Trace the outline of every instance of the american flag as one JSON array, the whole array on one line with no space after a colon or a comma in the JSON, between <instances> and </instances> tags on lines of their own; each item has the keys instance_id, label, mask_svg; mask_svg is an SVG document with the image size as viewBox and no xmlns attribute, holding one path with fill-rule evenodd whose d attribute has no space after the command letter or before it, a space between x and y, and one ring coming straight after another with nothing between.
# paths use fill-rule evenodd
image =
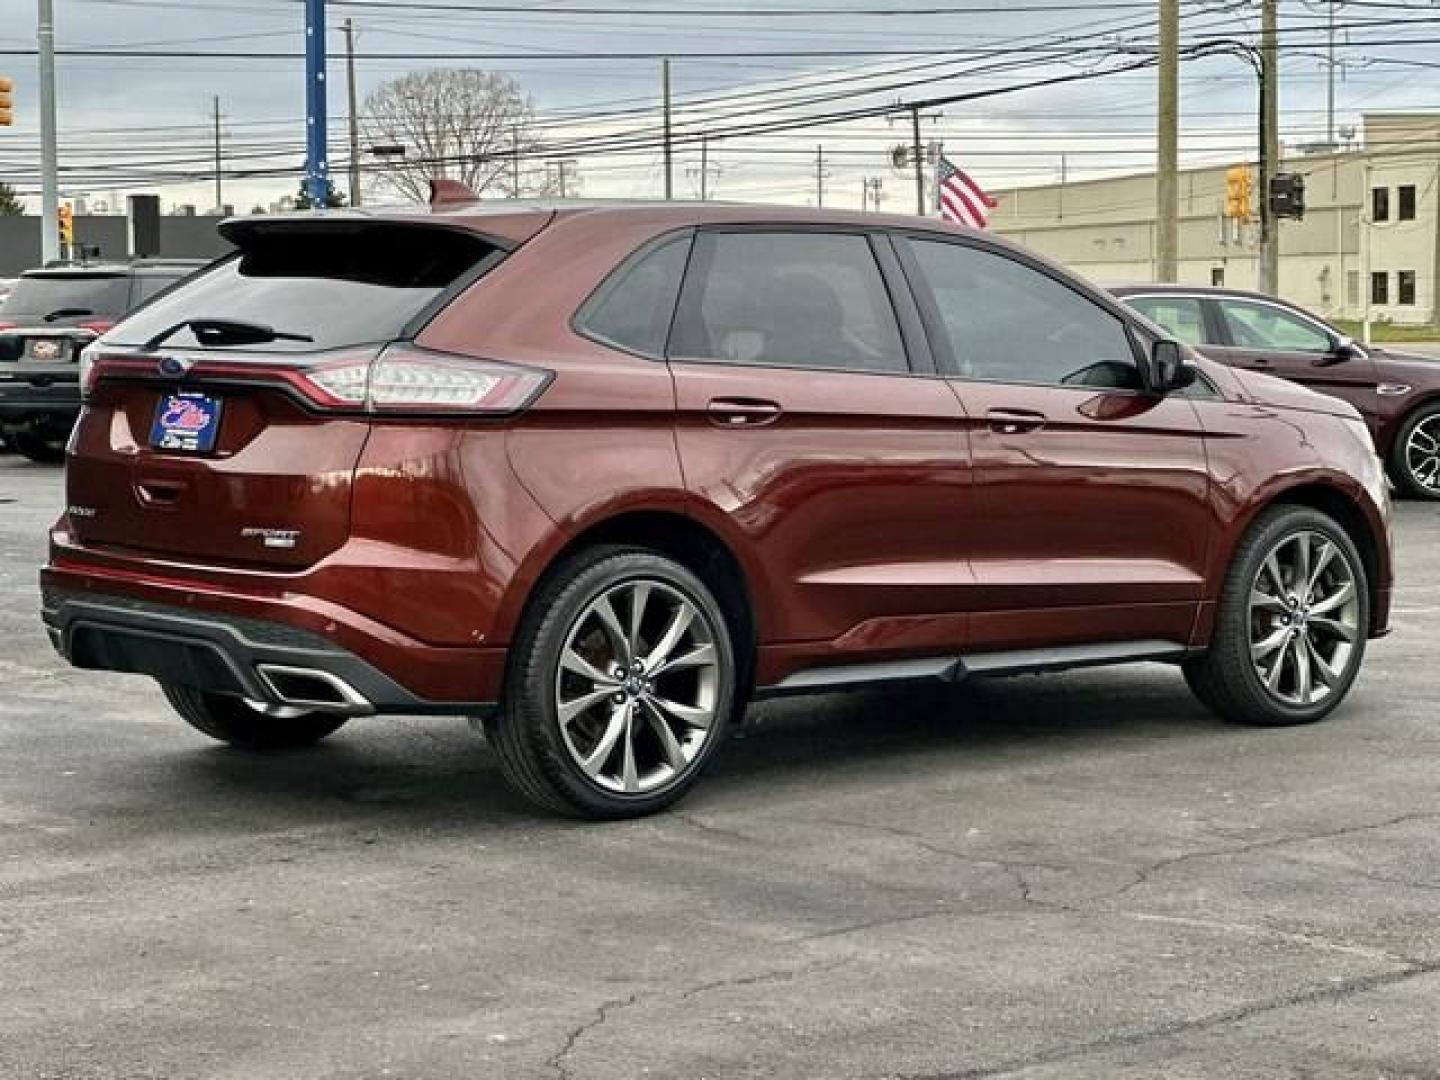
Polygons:
<instances>
[{"instance_id":1,"label":"american flag","mask_svg":"<svg viewBox=\"0 0 1440 1080\"><path fill-rule=\"evenodd\" d=\"M988 211L998 207L998 201L988 194L964 171L942 156L938 163L938 182L940 215L943 220L979 229L988 227Z\"/></svg>"}]
</instances>

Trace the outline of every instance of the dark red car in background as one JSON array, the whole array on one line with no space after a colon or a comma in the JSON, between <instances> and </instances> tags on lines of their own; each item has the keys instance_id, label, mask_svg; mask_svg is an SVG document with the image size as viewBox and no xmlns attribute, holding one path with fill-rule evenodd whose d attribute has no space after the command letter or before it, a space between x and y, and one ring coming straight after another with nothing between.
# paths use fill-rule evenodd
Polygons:
<instances>
[{"instance_id":1,"label":"dark red car in background","mask_svg":"<svg viewBox=\"0 0 1440 1080\"><path fill-rule=\"evenodd\" d=\"M1226 718L1263 725L1319 720L1348 694L1369 638L1386 631L1392 584L1386 485L1364 424L1351 406L1275 379L1201 360L1112 297L999 239L913 218L706 204L487 208L454 200L424 211L253 217L221 226L238 252L114 329L86 353L87 404L70 447L66 503L43 575L44 616L56 646L78 667L149 674L193 726L228 743L262 749L310 744L364 713L478 714L509 780L542 806L602 818L647 813L672 802L693 783L744 702L757 695L1149 660L1176 662L1200 698Z\"/></svg>"},{"instance_id":2,"label":"dark red car in background","mask_svg":"<svg viewBox=\"0 0 1440 1080\"><path fill-rule=\"evenodd\" d=\"M1242 369L1285 378L1353 404L1369 425L1377 448L1398 491L1411 497L1440 500L1440 365L1434 358L1396 353L1372 344L1363 346L1300 307L1269 296L1224 288L1181 285L1139 285L1112 288L1112 292L1177 337L1211 358Z\"/></svg>"}]
</instances>

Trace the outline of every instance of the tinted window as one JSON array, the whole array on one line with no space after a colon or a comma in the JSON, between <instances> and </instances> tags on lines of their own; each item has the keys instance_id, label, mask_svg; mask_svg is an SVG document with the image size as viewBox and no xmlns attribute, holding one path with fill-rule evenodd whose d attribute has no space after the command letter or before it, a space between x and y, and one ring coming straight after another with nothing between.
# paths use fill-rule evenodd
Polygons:
<instances>
[{"instance_id":1,"label":"tinted window","mask_svg":"<svg viewBox=\"0 0 1440 1080\"><path fill-rule=\"evenodd\" d=\"M690 246L690 237L686 235L668 241L621 266L582 308L576 319L576 327L594 338L649 356L662 357Z\"/></svg>"},{"instance_id":2,"label":"tinted window","mask_svg":"<svg viewBox=\"0 0 1440 1080\"><path fill-rule=\"evenodd\" d=\"M119 316L129 307L130 278L125 274L85 274L67 273L51 275L28 275L20 279L0 310L7 320L40 319L49 314L64 309L75 309L94 316Z\"/></svg>"},{"instance_id":3,"label":"tinted window","mask_svg":"<svg viewBox=\"0 0 1440 1080\"><path fill-rule=\"evenodd\" d=\"M1203 345L1206 339L1201 302L1194 298L1170 296L1152 296L1127 299L1126 302L1163 328L1177 339L1192 345Z\"/></svg>"},{"instance_id":4,"label":"tinted window","mask_svg":"<svg viewBox=\"0 0 1440 1080\"><path fill-rule=\"evenodd\" d=\"M1272 305L1225 299L1219 305L1225 319L1233 344L1238 347L1271 350L1328 353L1333 345L1330 334L1312 322Z\"/></svg>"},{"instance_id":5,"label":"tinted window","mask_svg":"<svg viewBox=\"0 0 1440 1080\"><path fill-rule=\"evenodd\" d=\"M904 372L908 367L894 311L868 239L854 234L750 232L699 234L670 352L673 356L721 362L783 366Z\"/></svg>"},{"instance_id":6,"label":"tinted window","mask_svg":"<svg viewBox=\"0 0 1440 1080\"><path fill-rule=\"evenodd\" d=\"M1059 281L1007 257L963 245L915 240L910 244L938 308L954 369L965 378L996 381L1140 388L1141 381L1124 321Z\"/></svg>"},{"instance_id":7,"label":"tinted window","mask_svg":"<svg viewBox=\"0 0 1440 1080\"><path fill-rule=\"evenodd\" d=\"M193 271L189 269L181 269L171 273L158 273L148 272L136 276L131 306L137 306L171 285Z\"/></svg>"},{"instance_id":8,"label":"tinted window","mask_svg":"<svg viewBox=\"0 0 1440 1080\"><path fill-rule=\"evenodd\" d=\"M137 345L181 321L194 318L215 318L262 324L287 333L309 335L314 343L279 340L259 347L276 352L321 349L394 340L409 321L446 288L496 249L479 236L439 229L385 224L361 229L318 228L246 235L240 254L203 273L124 321L110 336L116 343ZM167 344L190 348L199 344L189 330L181 329L167 339Z\"/></svg>"}]
</instances>

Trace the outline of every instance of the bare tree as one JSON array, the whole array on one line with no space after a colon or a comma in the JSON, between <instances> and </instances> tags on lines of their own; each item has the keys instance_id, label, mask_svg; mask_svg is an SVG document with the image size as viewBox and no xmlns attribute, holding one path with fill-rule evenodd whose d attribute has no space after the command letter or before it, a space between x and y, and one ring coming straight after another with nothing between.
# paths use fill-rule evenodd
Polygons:
<instances>
[{"instance_id":1,"label":"bare tree","mask_svg":"<svg viewBox=\"0 0 1440 1080\"><path fill-rule=\"evenodd\" d=\"M383 157L379 177L399 194L414 201L426 201L431 178L458 179L480 195L507 197L556 193L557 177L533 159L538 146L534 133L534 105L512 78L476 69L426 69L386 81L367 97L363 110L365 133L370 145L399 145L405 154ZM573 172L567 186L574 191Z\"/></svg>"}]
</instances>

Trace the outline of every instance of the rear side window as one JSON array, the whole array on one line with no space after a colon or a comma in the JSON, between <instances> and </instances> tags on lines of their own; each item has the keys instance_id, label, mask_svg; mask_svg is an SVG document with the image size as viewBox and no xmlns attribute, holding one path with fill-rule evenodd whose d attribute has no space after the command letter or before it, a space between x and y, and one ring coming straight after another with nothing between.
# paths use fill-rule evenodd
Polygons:
<instances>
[{"instance_id":1,"label":"rear side window","mask_svg":"<svg viewBox=\"0 0 1440 1080\"><path fill-rule=\"evenodd\" d=\"M8 321L40 320L64 309L76 317L87 315L116 317L124 313L129 305L130 280L127 274L98 274L67 273L28 275L20 279L0 310Z\"/></svg>"},{"instance_id":2,"label":"rear side window","mask_svg":"<svg viewBox=\"0 0 1440 1080\"><path fill-rule=\"evenodd\" d=\"M1206 343L1205 329L1201 303L1197 298L1174 296L1149 296L1126 299L1126 303L1139 311L1180 341L1193 345L1202 345Z\"/></svg>"},{"instance_id":3,"label":"rear side window","mask_svg":"<svg viewBox=\"0 0 1440 1080\"><path fill-rule=\"evenodd\" d=\"M909 244L938 312L952 369L965 378L989 381L1138 389L1143 386L1124 321L1095 302L1052 277L1011 258L981 249L947 242L912 240Z\"/></svg>"},{"instance_id":4,"label":"rear side window","mask_svg":"<svg viewBox=\"0 0 1440 1080\"><path fill-rule=\"evenodd\" d=\"M1234 345L1241 348L1318 353L1328 353L1334 345L1330 335L1315 324L1289 312L1271 305L1240 300L1222 299L1219 304Z\"/></svg>"},{"instance_id":5,"label":"rear side window","mask_svg":"<svg viewBox=\"0 0 1440 1080\"><path fill-rule=\"evenodd\" d=\"M576 329L594 339L653 358L663 357L676 302L690 249L690 237L688 233L663 242L624 263L581 308L575 319Z\"/></svg>"},{"instance_id":6,"label":"rear side window","mask_svg":"<svg viewBox=\"0 0 1440 1080\"><path fill-rule=\"evenodd\" d=\"M156 300L112 332L109 339L121 345L139 345L186 319L218 319L260 324L288 334L308 336L312 341L277 340L258 347L270 351L306 351L385 342L400 336L406 325L441 293L499 249L479 235L428 227L378 222L366 228L320 226L257 232L242 237L240 253ZM194 347L200 344L187 328L165 339L169 346Z\"/></svg>"},{"instance_id":7,"label":"rear side window","mask_svg":"<svg viewBox=\"0 0 1440 1080\"><path fill-rule=\"evenodd\" d=\"M893 306L868 239L864 235L809 232L699 233L670 349L671 356L723 363L883 372L908 372L908 365Z\"/></svg>"}]
</instances>

